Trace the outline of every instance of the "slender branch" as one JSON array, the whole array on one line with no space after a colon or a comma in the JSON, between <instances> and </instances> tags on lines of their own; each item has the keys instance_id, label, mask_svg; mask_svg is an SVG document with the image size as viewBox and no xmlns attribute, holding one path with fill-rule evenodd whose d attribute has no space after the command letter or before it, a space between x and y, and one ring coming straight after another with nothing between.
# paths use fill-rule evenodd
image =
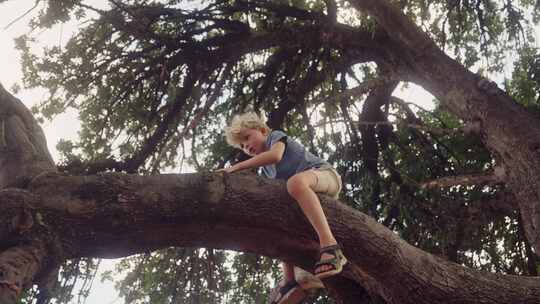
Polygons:
<instances>
[{"instance_id":1,"label":"slender branch","mask_svg":"<svg viewBox=\"0 0 540 304\"><path fill-rule=\"evenodd\" d=\"M332 22L337 22L337 5L335 1L336 0L325 0L327 9L327 13L329 18Z\"/></svg>"},{"instance_id":2,"label":"slender branch","mask_svg":"<svg viewBox=\"0 0 540 304\"><path fill-rule=\"evenodd\" d=\"M181 93L175 99L173 105L154 132L145 142L140 150L125 162L125 170L132 173L135 172L154 151L156 146L170 133L169 129L177 120L180 111L191 94L194 86L198 78L197 72L189 70L184 80L183 89Z\"/></svg>"},{"instance_id":3,"label":"slender branch","mask_svg":"<svg viewBox=\"0 0 540 304\"><path fill-rule=\"evenodd\" d=\"M383 77L372 80L368 80L357 86L353 88L345 90L337 94L330 96L315 99L312 103L333 103L337 104L339 99L346 99L352 97L358 98L362 95L369 93L369 91L376 87L398 80L397 78L389 77Z\"/></svg>"},{"instance_id":4,"label":"slender branch","mask_svg":"<svg viewBox=\"0 0 540 304\"><path fill-rule=\"evenodd\" d=\"M227 65L222 74L221 78L215 87L212 94L207 99L204 106L198 112L188 125L189 126L182 131L181 137L184 138L189 130L194 130L198 126L201 121L208 113L208 112L217 99L221 96L222 92L223 85L225 84L226 80L230 73L234 65L232 63Z\"/></svg>"},{"instance_id":5,"label":"slender branch","mask_svg":"<svg viewBox=\"0 0 540 304\"><path fill-rule=\"evenodd\" d=\"M10 27L15 23L22 19L23 18L31 12L38 6L41 1L42 0L36 0L34 6L28 10L22 15L18 17L3 28L5 30L6 30Z\"/></svg>"},{"instance_id":6,"label":"slender branch","mask_svg":"<svg viewBox=\"0 0 540 304\"><path fill-rule=\"evenodd\" d=\"M400 120L394 121L354 121L353 124L357 126L373 126L384 125L402 127L407 127L419 130L424 131L438 135L445 135L457 133L463 131L460 129L449 129L439 128L423 125L410 123L406 123ZM320 128L327 124L332 123L346 123L348 120L330 120L332 121L323 122L313 125L313 127Z\"/></svg>"},{"instance_id":7,"label":"slender branch","mask_svg":"<svg viewBox=\"0 0 540 304\"><path fill-rule=\"evenodd\" d=\"M79 3L74 3L74 5L90 10L95 12L101 15L105 15L107 12L103 10L99 9L96 8L89 5L88 5L78 2Z\"/></svg>"},{"instance_id":8,"label":"slender branch","mask_svg":"<svg viewBox=\"0 0 540 304\"><path fill-rule=\"evenodd\" d=\"M446 188L456 186L486 185L494 185L499 184L504 182L504 175L501 175L501 173L494 173L503 168L498 167L494 172L488 173L478 173L465 175L444 177L434 180L424 182L420 184L422 188L426 189L437 188Z\"/></svg>"}]
</instances>

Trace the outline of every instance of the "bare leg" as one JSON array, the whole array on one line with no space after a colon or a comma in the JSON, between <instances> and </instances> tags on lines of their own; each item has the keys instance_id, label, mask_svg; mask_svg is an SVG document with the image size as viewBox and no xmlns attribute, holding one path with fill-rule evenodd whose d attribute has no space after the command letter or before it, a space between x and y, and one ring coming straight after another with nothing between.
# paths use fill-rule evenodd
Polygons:
<instances>
[{"instance_id":1,"label":"bare leg","mask_svg":"<svg viewBox=\"0 0 540 304\"><path fill-rule=\"evenodd\" d=\"M283 262L282 263L281 267L282 265L283 276L284 282L289 282L294 280L295 279L294 270L294 265L289 263Z\"/></svg>"},{"instance_id":2,"label":"bare leg","mask_svg":"<svg viewBox=\"0 0 540 304\"><path fill-rule=\"evenodd\" d=\"M337 243L329 227L326 217L322 208L318 197L312 188L317 182L317 178L313 172L305 171L292 176L287 182L287 189L289 193L297 202L315 230L319 238L320 246L322 247L336 244ZM318 271L324 271L330 268L330 266L322 266ZM332 258L333 255L323 254L322 259Z\"/></svg>"}]
</instances>

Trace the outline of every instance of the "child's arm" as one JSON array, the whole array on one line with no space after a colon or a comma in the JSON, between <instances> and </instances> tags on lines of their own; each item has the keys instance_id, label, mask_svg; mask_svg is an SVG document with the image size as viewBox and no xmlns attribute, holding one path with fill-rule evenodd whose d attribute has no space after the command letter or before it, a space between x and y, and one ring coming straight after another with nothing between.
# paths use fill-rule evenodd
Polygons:
<instances>
[{"instance_id":1,"label":"child's arm","mask_svg":"<svg viewBox=\"0 0 540 304\"><path fill-rule=\"evenodd\" d=\"M237 163L230 167L223 169L223 171L230 173L241 170L258 167L275 163L279 162L281 159L285 150L286 145L282 142L276 142L271 146L269 150L256 155L251 158L241 162Z\"/></svg>"}]
</instances>

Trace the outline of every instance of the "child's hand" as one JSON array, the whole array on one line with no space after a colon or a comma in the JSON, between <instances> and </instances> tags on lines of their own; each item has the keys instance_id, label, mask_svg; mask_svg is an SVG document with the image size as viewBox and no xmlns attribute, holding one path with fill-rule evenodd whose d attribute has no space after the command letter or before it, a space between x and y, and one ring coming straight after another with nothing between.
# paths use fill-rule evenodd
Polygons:
<instances>
[{"instance_id":1,"label":"child's hand","mask_svg":"<svg viewBox=\"0 0 540 304\"><path fill-rule=\"evenodd\" d=\"M234 166L230 167L229 167L216 170L216 172L222 172L231 173L235 171L237 171L232 167Z\"/></svg>"}]
</instances>

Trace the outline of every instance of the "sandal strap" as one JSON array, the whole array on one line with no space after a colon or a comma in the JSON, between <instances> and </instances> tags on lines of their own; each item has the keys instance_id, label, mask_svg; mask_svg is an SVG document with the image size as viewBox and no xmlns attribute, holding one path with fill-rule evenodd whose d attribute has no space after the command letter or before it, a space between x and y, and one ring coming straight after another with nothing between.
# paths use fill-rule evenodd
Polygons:
<instances>
[{"instance_id":1,"label":"sandal strap","mask_svg":"<svg viewBox=\"0 0 540 304\"><path fill-rule=\"evenodd\" d=\"M316 269L321 266L325 265L330 266L333 268L331 269L326 269L328 270L317 272L320 273L326 272L328 271L337 270L340 266L342 262L342 257L341 248L339 244L335 244L333 245L322 247L320 249L320 256L322 257L323 254L328 254L333 256L333 258L321 259L317 262L315 264L315 269Z\"/></svg>"},{"instance_id":2,"label":"sandal strap","mask_svg":"<svg viewBox=\"0 0 540 304\"><path fill-rule=\"evenodd\" d=\"M322 254L325 253L334 254L336 250L341 250L341 246L338 244L333 244L335 245L324 246L326 247L321 247L319 251L321 255Z\"/></svg>"},{"instance_id":3,"label":"sandal strap","mask_svg":"<svg viewBox=\"0 0 540 304\"><path fill-rule=\"evenodd\" d=\"M279 291L280 295L280 299L281 298L288 292L292 289L299 285L297 281L296 280L292 280L292 281L287 282L284 286L280 287Z\"/></svg>"},{"instance_id":4,"label":"sandal strap","mask_svg":"<svg viewBox=\"0 0 540 304\"><path fill-rule=\"evenodd\" d=\"M337 266L340 261L338 258L333 258L331 259L327 259L319 261L315 263L315 268L317 268L324 265L332 266L335 269L337 269Z\"/></svg>"}]
</instances>

